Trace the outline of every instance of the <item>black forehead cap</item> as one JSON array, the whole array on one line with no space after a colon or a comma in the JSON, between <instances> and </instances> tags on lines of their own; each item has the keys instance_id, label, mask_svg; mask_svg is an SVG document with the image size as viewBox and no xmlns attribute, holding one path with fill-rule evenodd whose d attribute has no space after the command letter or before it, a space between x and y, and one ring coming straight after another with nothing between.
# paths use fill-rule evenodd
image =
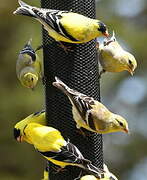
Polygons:
<instances>
[{"instance_id":1,"label":"black forehead cap","mask_svg":"<svg viewBox=\"0 0 147 180\"><path fill-rule=\"evenodd\" d=\"M107 29L105 24L101 22L98 22L99 26L98 30L102 32L102 33L106 32L106 28Z\"/></svg>"},{"instance_id":2,"label":"black forehead cap","mask_svg":"<svg viewBox=\"0 0 147 180\"><path fill-rule=\"evenodd\" d=\"M18 129L14 128L13 134L14 132L14 137L16 140L18 136L19 138L20 134L20 129Z\"/></svg>"}]
</instances>

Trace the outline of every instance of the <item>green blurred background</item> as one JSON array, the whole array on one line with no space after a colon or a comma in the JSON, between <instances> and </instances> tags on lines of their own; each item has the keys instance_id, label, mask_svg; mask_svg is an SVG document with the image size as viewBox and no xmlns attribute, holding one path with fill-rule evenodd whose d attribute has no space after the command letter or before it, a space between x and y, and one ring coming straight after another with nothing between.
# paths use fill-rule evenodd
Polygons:
<instances>
[{"instance_id":1,"label":"green blurred background","mask_svg":"<svg viewBox=\"0 0 147 180\"><path fill-rule=\"evenodd\" d=\"M118 176L120 180L147 180L147 94L147 58L146 60L147 52L146 44L147 40L147 0L97 0L97 14L98 18L104 21L109 26L109 31L115 30L116 34L116 37L123 47L127 49L134 54L138 62L138 67L135 73L134 77L132 77L126 72L118 73L116 74L108 73L102 76L101 83L101 97L102 101L106 105L113 111L119 113L128 119L131 133L129 136L121 133L118 133L104 136L104 159L110 170ZM25 143L19 144L13 139L13 127L15 123L33 112L40 110L44 107L44 90L41 83L38 84L34 92L22 87L16 77L15 70L15 65L18 53L31 36L33 39L33 48L37 47L41 42L41 28L40 24L30 18L15 16L11 13L19 6L16 0L1 0L0 5L0 34L1 40L0 47L1 63L0 70L1 74L0 78L1 82L0 91L1 96L0 107L0 118L1 122L0 131L0 157L1 161L0 166L0 179L5 180L39 180L42 176L43 167L45 162L38 153L36 153L33 147ZM26 1L27 3L38 6L41 4L38 0Z\"/></svg>"}]
</instances>

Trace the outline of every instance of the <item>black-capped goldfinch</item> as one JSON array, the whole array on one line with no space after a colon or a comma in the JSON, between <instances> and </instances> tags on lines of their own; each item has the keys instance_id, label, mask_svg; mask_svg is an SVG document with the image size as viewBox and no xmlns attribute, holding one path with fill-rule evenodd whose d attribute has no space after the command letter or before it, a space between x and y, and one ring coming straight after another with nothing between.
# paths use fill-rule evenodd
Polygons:
<instances>
[{"instance_id":1,"label":"black-capped goldfinch","mask_svg":"<svg viewBox=\"0 0 147 180\"><path fill-rule=\"evenodd\" d=\"M91 97L89 97L72 89L71 89L59 79L60 78L55 77L56 82L53 82L53 85L65 93L68 97L72 105L72 109L73 117L76 123L78 129L82 127L90 131L103 134L106 133L118 132L119 131L123 132L128 133L128 124L126 120L122 117L109 111L103 104L95 100Z\"/></svg>"},{"instance_id":2,"label":"black-capped goldfinch","mask_svg":"<svg viewBox=\"0 0 147 180\"><path fill-rule=\"evenodd\" d=\"M52 10L50 9L37 8L29 5L19 0L20 8L19 6L15 12L14 10L14 14L21 15L29 16L34 18L40 22L48 32L49 35L57 41L61 41L71 43L84 43L90 41L95 38L100 36L104 36L108 37L109 36L106 25L102 22L98 20L89 18L84 16L80 14L69 11Z\"/></svg>"},{"instance_id":3,"label":"black-capped goldfinch","mask_svg":"<svg viewBox=\"0 0 147 180\"><path fill-rule=\"evenodd\" d=\"M41 76L41 62L39 58L34 50L31 45L31 39L24 47L20 52L16 63L16 73L18 78L23 86L33 89L36 85L38 81L38 80Z\"/></svg>"},{"instance_id":4,"label":"black-capped goldfinch","mask_svg":"<svg viewBox=\"0 0 147 180\"><path fill-rule=\"evenodd\" d=\"M20 142L21 142L21 138L20 140L19 138L23 137L24 133L24 131L23 130L26 125L33 122L38 123L42 125L47 125L46 116L45 110L43 110L39 112L36 112L28 116L24 119L20 121L15 125L14 130L14 137ZM29 140L25 139L28 143L30 143Z\"/></svg>"},{"instance_id":5,"label":"black-capped goldfinch","mask_svg":"<svg viewBox=\"0 0 147 180\"><path fill-rule=\"evenodd\" d=\"M113 35L109 40L105 40L99 47L99 57L100 63L103 69L101 72L101 74L104 72L116 72L127 71L132 75L133 75L135 68L136 70L137 64L135 57L130 53L126 51L122 48L118 42L115 37L114 31L113 30Z\"/></svg>"},{"instance_id":6,"label":"black-capped goldfinch","mask_svg":"<svg viewBox=\"0 0 147 180\"><path fill-rule=\"evenodd\" d=\"M22 143L22 141L27 139L27 142L34 145L35 149L45 158L49 161L50 161L56 165L61 166L59 167L64 168L67 166L76 166L84 169L91 174L93 174L97 177L101 177L101 176L104 172L104 171L92 165L92 164L89 160L85 159L77 147L68 141L65 141L63 137L59 131L53 127L45 126L35 123L29 123L22 129L20 130L24 133L22 134L17 134L17 138L15 135L15 139L20 142L20 139Z\"/></svg>"},{"instance_id":7,"label":"black-capped goldfinch","mask_svg":"<svg viewBox=\"0 0 147 180\"><path fill-rule=\"evenodd\" d=\"M97 178L93 175L86 175L80 178L80 180L118 180L116 176L109 171L107 166L104 164L104 169L105 172L102 177L101 175L101 178Z\"/></svg>"}]
</instances>

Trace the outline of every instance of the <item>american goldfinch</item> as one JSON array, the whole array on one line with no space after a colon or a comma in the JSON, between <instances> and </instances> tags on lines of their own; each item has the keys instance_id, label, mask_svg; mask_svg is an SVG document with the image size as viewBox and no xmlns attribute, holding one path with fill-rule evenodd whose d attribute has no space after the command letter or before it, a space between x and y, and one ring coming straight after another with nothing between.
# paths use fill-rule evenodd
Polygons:
<instances>
[{"instance_id":1,"label":"american goldfinch","mask_svg":"<svg viewBox=\"0 0 147 180\"><path fill-rule=\"evenodd\" d=\"M33 89L36 85L38 81L39 77L41 77L41 62L39 58L32 47L31 46L31 39L24 47L20 52L18 58L17 62L16 63L16 73L18 78L23 86Z\"/></svg>"},{"instance_id":2,"label":"american goldfinch","mask_svg":"<svg viewBox=\"0 0 147 180\"><path fill-rule=\"evenodd\" d=\"M128 124L126 120L122 117L109 111L103 104L95 100L91 97L89 97L72 89L71 89L58 78L56 77L55 76L56 82L53 82L53 85L65 93L68 97L72 105L72 109L73 117L76 123L78 129L82 127L90 131L103 134L106 133L116 132L120 131L123 132L128 133Z\"/></svg>"},{"instance_id":3,"label":"american goldfinch","mask_svg":"<svg viewBox=\"0 0 147 180\"><path fill-rule=\"evenodd\" d=\"M113 35L111 38L111 39L104 41L99 47L99 57L100 63L103 69L101 72L101 74L104 72L115 72L128 71L132 76L136 68L137 67L137 63L135 57L130 53L124 50L120 45L117 40L116 40L114 31L113 30Z\"/></svg>"},{"instance_id":4,"label":"american goldfinch","mask_svg":"<svg viewBox=\"0 0 147 180\"><path fill-rule=\"evenodd\" d=\"M14 10L14 14L21 15L29 16L34 18L38 20L44 27L48 32L50 36L56 40L57 41L61 41L71 43L84 43L90 41L95 38L100 36L104 36L108 37L109 36L106 25L102 22L98 20L89 18L77 13L74 13L70 11L65 11L46 9L33 7L19 0L20 8L19 6L15 12Z\"/></svg>"},{"instance_id":5,"label":"american goldfinch","mask_svg":"<svg viewBox=\"0 0 147 180\"><path fill-rule=\"evenodd\" d=\"M42 125L46 125L47 124L45 114L45 110L43 110L39 112L36 112L30 115L16 124L14 128L14 137L16 137L16 138L18 137L18 142L19 141L21 141L21 139L19 139L20 138L24 135L24 134L23 130L26 125L33 122L38 123ZM25 139L28 143L30 143L29 140Z\"/></svg>"},{"instance_id":6,"label":"american goldfinch","mask_svg":"<svg viewBox=\"0 0 147 180\"><path fill-rule=\"evenodd\" d=\"M114 175L109 171L107 166L104 164L104 169L105 173L100 177L102 178L97 178L93 175L86 175L80 178L82 179L79 180L118 180L115 175Z\"/></svg>"},{"instance_id":7,"label":"american goldfinch","mask_svg":"<svg viewBox=\"0 0 147 180\"><path fill-rule=\"evenodd\" d=\"M85 159L77 147L68 141L65 141L60 132L56 129L52 127L46 126L41 125L37 123L29 123L22 129L20 130L24 133L22 134L17 134L17 138L15 135L15 139L20 142L24 141L29 140L30 143L34 145L35 149L45 158L49 161L50 161L56 165L61 166L59 167L63 168L70 165L71 166L76 166L84 169L91 174L93 174L98 177L103 173L104 173L104 171L92 165L92 164L89 160Z\"/></svg>"}]
</instances>

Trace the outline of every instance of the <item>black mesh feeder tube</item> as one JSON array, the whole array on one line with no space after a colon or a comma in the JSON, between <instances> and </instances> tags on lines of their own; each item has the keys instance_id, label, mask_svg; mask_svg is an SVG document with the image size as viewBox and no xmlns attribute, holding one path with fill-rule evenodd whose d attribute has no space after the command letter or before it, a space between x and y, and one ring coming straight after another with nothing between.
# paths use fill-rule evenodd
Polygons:
<instances>
[{"instance_id":1,"label":"black mesh feeder tube","mask_svg":"<svg viewBox=\"0 0 147 180\"><path fill-rule=\"evenodd\" d=\"M84 156L86 158L92 161L95 166L102 168L103 162L102 139L102 135L97 134L89 132L85 130L88 135L86 138L83 136L77 133L77 128L72 116L71 105L68 99L61 91L51 85L55 80L55 76L59 77L62 81L66 83L69 87L74 89L89 96L91 96L100 101L99 91L98 70L98 62L96 46L96 41L94 40L84 44L69 44L66 46L71 46L73 50L66 53L60 46L59 48L59 43L54 40L48 36L47 32L43 28L43 41L44 49L43 47L44 61L44 69L46 109L46 114L48 122L48 125L57 128L61 132L65 139L69 138L71 142L77 146ZM41 6L45 8L63 10L71 10L82 14L91 18L95 18L95 0L41 0ZM57 173L56 172L52 163L49 163L49 180L73 180L79 176L81 169L76 167L66 167L66 171L61 172Z\"/></svg>"}]
</instances>

